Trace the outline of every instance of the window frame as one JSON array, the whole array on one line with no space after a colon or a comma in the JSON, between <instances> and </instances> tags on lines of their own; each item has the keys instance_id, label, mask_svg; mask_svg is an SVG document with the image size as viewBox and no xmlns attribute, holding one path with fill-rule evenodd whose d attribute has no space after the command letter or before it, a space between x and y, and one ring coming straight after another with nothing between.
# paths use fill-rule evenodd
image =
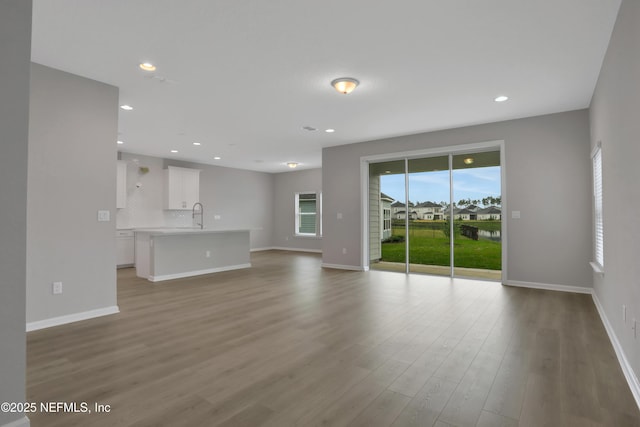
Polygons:
<instances>
[{"instance_id":1,"label":"window frame","mask_svg":"<svg viewBox=\"0 0 640 427\"><path fill-rule=\"evenodd\" d=\"M315 191L300 191L295 193L294 216L294 235L298 237L322 237L322 222L321 218L322 210L322 193ZM300 195L310 195L312 194L315 196L315 212L300 212ZM301 216L305 216L303 215L315 216L314 233L304 233L300 231Z\"/></svg>"},{"instance_id":2,"label":"window frame","mask_svg":"<svg viewBox=\"0 0 640 427\"><path fill-rule=\"evenodd\" d=\"M592 191L593 201L592 205L593 211L593 251L594 261L590 263L594 271L601 274L604 274L604 243L603 198L603 170L602 149L601 142L598 142L591 153L592 173Z\"/></svg>"}]
</instances>

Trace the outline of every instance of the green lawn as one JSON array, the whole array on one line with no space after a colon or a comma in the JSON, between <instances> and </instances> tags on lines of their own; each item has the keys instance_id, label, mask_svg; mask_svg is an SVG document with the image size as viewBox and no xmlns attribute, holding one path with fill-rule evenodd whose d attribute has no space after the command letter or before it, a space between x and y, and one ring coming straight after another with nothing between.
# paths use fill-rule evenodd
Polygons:
<instances>
[{"instance_id":1,"label":"green lawn","mask_svg":"<svg viewBox=\"0 0 640 427\"><path fill-rule=\"evenodd\" d=\"M410 263L429 265L435 265L446 266L450 265L450 253L449 240L442 231L445 225L444 221L411 221L409 235L410 249ZM495 270L501 270L501 243L482 239L475 241L463 236L457 230L454 240L455 267L477 268ZM398 243L382 243L382 260L392 262L405 262L405 242ZM455 223L475 226L483 230L500 230L501 221L460 221ZM405 230L402 221L394 222L393 227L393 235L404 236Z\"/></svg>"}]
</instances>

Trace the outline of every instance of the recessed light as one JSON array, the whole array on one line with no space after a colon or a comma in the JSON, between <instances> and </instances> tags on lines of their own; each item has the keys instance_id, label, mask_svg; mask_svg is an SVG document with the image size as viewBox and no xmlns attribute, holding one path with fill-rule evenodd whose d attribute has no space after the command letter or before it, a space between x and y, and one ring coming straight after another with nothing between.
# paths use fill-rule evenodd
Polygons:
<instances>
[{"instance_id":1,"label":"recessed light","mask_svg":"<svg viewBox=\"0 0 640 427\"><path fill-rule=\"evenodd\" d=\"M121 145L124 144L124 141L119 140L118 139L117 144Z\"/></svg>"},{"instance_id":2,"label":"recessed light","mask_svg":"<svg viewBox=\"0 0 640 427\"><path fill-rule=\"evenodd\" d=\"M133 107L129 105L125 104L126 105L121 105L120 108L124 110L129 111L133 110Z\"/></svg>"},{"instance_id":3,"label":"recessed light","mask_svg":"<svg viewBox=\"0 0 640 427\"><path fill-rule=\"evenodd\" d=\"M386 174L388 174L392 172L390 170L386 170L385 173Z\"/></svg>"},{"instance_id":4,"label":"recessed light","mask_svg":"<svg viewBox=\"0 0 640 427\"><path fill-rule=\"evenodd\" d=\"M202 144L199 142L193 142L193 145L195 146L199 146Z\"/></svg>"},{"instance_id":5,"label":"recessed light","mask_svg":"<svg viewBox=\"0 0 640 427\"><path fill-rule=\"evenodd\" d=\"M333 129L329 128L331 129L326 129L325 132L327 133L331 133L335 132L335 129Z\"/></svg>"},{"instance_id":6,"label":"recessed light","mask_svg":"<svg viewBox=\"0 0 640 427\"><path fill-rule=\"evenodd\" d=\"M289 168L293 168L292 169L297 167L298 165L298 163L294 162L288 162L287 165Z\"/></svg>"},{"instance_id":7,"label":"recessed light","mask_svg":"<svg viewBox=\"0 0 640 427\"><path fill-rule=\"evenodd\" d=\"M215 155L214 160L219 160L222 158L220 156L216 156Z\"/></svg>"},{"instance_id":8,"label":"recessed light","mask_svg":"<svg viewBox=\"0 0 640 427\"><path fill-rule=\"evenodd\" d=\"M178 153L178 150L170 150L171 153Z\"/></svg>"},{"instance_id":9,"label":"recessed light","mask_svg":"<svg viewBox=\"0 0 640 427\"><path fill-rule=\"evenodd\" d=\"M147 71L154 71L156 70L156 66L150 63L146 62L139 64L139 66L142 70Z\"/></svg>"},{"instance_id":10,"label":"recessed light","mask_svg":"<svg viewBox=\"0 0 640 427\"><path fill-rule=\"evenodd\" d=\"M503 102L508 100L509 98L506 96L502 95L497 97L493 100L496 102Z\"/></svg>"}]
</instances>

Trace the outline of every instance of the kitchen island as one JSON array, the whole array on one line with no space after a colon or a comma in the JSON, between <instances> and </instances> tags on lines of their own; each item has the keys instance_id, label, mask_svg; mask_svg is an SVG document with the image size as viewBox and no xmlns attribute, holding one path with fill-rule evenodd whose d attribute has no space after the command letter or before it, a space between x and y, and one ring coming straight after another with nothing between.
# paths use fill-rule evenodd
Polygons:
<instances>
[{"instance_id":1,"label":"kitchen island","mask_svg":"<svg viewBox=\"0 0 640 427\"><path fill-rule=\"evenodd\" d=\"M135 229L135 257L136 275L154 282L251 267L250 260L250 230L216 230L185 228L156 228L152 229Z\"/></svg>"}]
</instances>

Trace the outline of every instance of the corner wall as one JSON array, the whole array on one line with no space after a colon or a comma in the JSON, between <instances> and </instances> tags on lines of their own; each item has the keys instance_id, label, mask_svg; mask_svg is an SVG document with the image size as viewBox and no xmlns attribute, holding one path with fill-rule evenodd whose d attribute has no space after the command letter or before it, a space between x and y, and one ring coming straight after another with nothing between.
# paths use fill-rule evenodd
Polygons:
<instances>
[{"instance_id":1,"label":"corner wall","mask_svg":"<svg viewBox=\"0 0 640 427\"><path fill-rule=\"evenodd\" d=\"M29 330L117 311L115 253L116 140L117 136L118 88L37 64L31 64L31 85L29 137L27 236L27 320ZM97 210L108 210L112 219L108 222L97 222ZM63 294L52 295L52 284L55 280L63 282Z\"/></svg>"},{"instance_id":2,"label":"corner wall","mask_svg":"<svg viewBox=\"0 0 640 427\"><path fill-rule=\"evenodd\" d=\"M590 111L591 123L591 146L601 141L603 165L604 276L594 275L594 288L596 300L619 357L626 358L626 374L640 407L640 330L636 331L636 339L632 327L634 318L640 323L640 264L638 260L640 252L640 200L637 196L640 179L640 169L637 164L640 157L640 122L637 115L640 110L640 87L638 80L640 73L640 25L640 2L633 0L623 0L595 91ZM622 305L627 306L627 321L622 320Z\"/></svg>"},{"instance_id":3,"label":"corner wall","mask_svg":"<svg viewBox=\"0 0 640 427\"><path fill-rule=\"evenodd\" d=\"M587 109L569 112L380 140L323 149L324 232L323 241L323 264L362 268L362 251L369 250L362 247L362 221L360 185L360 157L492 141L504 140L506 159L506 193L508 205L506 214L508 254L507 269L507 282L518 285L535 286L567 286L584 291L592 288L592 277L589 263L591 256L591 202L589 146L589 119ZM513 209L521 212L521 219L510 219Z\"/></svg>"},{"instance_id":4,"label":"corner wall","mask_svg":"<svg viewBox=\"0 0 640 427\"><path fill-rule=\"evenodd\" d=\"M25 386L26 367L25 320L27 173L28 159L29 95L32 0L3 0L0 4L0 80L0 143L3 151L0 157L0 402L24 402L26 397ZM0 425L28 426L29 422L22 412L14 413L0 411Z\"/></svg>"}]
</instances>

